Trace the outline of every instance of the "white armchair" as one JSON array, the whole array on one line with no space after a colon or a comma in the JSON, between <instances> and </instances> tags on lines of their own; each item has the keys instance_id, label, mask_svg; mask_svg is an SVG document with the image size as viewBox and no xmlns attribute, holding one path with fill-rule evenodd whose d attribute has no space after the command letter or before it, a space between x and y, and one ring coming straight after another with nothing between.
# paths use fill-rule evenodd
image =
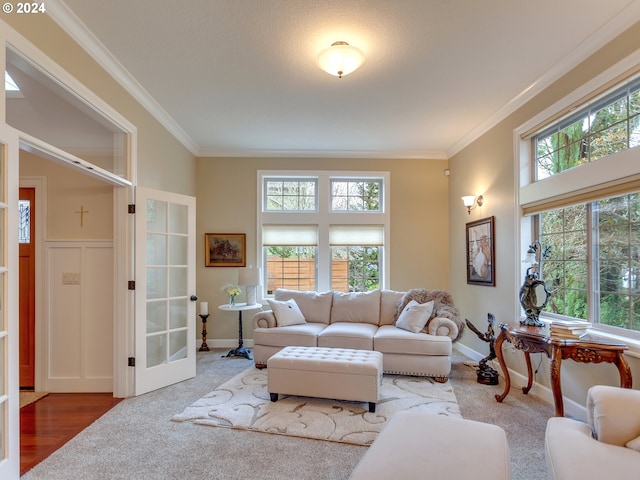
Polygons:
<instances>
[{"instance_id":1,"label":"white armchair","mask_svg":"<svg viewBox=\"0 0 640 480\"><path fill-rule=\"evenodd\" d=\"M587 396L587 408L588 424L573 419L561 417L553 417L548 420L545 439L545 453L549 478L556 480L599 478L637 478L640 471L640 391L602 385L589 388Z\"/></svg>"}]
</instances>

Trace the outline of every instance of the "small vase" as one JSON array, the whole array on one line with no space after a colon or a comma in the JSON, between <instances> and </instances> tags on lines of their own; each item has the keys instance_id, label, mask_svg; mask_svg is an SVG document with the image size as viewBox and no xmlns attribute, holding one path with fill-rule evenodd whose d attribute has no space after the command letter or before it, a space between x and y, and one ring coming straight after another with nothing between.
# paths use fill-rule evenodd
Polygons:
<instances>
[{"instance_id":1,"label":"small vase","mask_svg":"<svg viewBox=\"0 0 640 480\"><path fill-rule=\"evenodd\" d=\"M235 307L235 295L231 295L233 296L229 296L229 306L233 307L234 305Z\"/></svg>"}]
</instances>

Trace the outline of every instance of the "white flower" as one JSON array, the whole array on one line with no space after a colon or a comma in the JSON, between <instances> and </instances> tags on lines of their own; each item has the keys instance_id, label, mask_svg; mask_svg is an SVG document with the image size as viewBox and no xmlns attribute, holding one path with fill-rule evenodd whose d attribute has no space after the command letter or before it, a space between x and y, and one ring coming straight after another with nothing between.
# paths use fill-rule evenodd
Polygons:
<instances>
[{"instance_id":1,"label":"white flower","mask_svg":"<svg viewBox=\"0 0 640 480\"><path fill-rule=\"evenodd\" d=\"M225 284L222 288L222 290L226 295L230 297L234 297L240 294L241 292L240 288L236 285L230 284Z\"/></svg>"}]
</instances>

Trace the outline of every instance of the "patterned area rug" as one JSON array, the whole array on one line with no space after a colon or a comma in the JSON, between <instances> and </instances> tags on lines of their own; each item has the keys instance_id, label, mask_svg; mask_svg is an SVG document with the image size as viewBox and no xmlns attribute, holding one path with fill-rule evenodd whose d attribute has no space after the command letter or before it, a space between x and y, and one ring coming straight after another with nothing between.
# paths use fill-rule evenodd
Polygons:
<instances>
[{"instance_id":1,"label":"patterned area rug","mask_svg":"<svg viewBox=\"0 0 640 480\"><path fill-rule=\"evenodd\" d=\"M368 403L281 395L277 402L271 402L267 387L267 370L251 368L233 378L173 417L174 421L263 432L361 445L370 445L379 432L395 413L402 410L411 410L461 417L457 401L450 382L438 383L429 378L394 375L384 375L380 397L375 413L368 413Z\"/></svg>"},{"instance_id":2,"label":"patterned area rug","mask_svg":"<svg viewBox=\"0 0 640 480\"><path fill-rule=\"evenodd\" d=\"M41 399L49 394L48 392L37 392L25 391L20 393L20 408L22 408Z\"/></svg>"}]
</instances>

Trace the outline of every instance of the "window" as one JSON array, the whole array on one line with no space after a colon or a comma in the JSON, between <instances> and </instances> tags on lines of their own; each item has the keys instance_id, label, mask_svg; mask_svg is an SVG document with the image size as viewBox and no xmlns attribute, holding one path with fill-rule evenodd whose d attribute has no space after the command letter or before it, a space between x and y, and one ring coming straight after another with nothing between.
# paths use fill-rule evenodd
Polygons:
<instances>
[{"instance_id":1,"label":"window","mask_svg":"<svg viewBox=\"0 0 640 480\"><path fill-rule=\"evenodd\" d=\"M31 204L30 200L19 200L18 205L19 210L18 213L19 226L18 229L18 239L19 243L27 244L31 243L30 233L31 231Z\"/></svg>"},{"instance_id":2,"label":"window","mask_svg":"<svg viewBox=\"0 0 640 480\"><path fill-rule=\"evenodd\" d=\"M523 214L521 225L521 246L540 240L543 248L550 247L549 255L542 260L542 276L552 294L543 314L555 317L581 319L591 322L596 330L630 338L640 339L640 166L640 99L639 52L635 58L626 59L585 86L567 97L543 112L548 121L539 116L516 130L516 146L520 167L519 201ZM623 78L622 72L628 77L607 90L616 78Z\"/></svg>"},{"instance_id":3,"label":"window","mask_svg":"<svg viewBox=\"0 0 640 480\"><path fill-rule=\"evenodd\" d=\"M566 170L636 146L640 145L640 78L610 92L602 98L581 109L537 135L535 141L536 163L536 179L542 179Z\"/></svg>"},{"instance_id":4,"label":"window","mask_svg":"<svg viewBox=\"0 0 640 480\"><path fill-rule=\"evenodd\" d=\"M333 211L366 211L379 212L381 207L381 180L341 180L335 179L331 181L331 207Z\"/></svg>"},{"instance_id":5,"label":"window","mask_svg":"<svg viewBox=\"0 0 640 480\"><path fill-rule=\"evenodd\" d=\"M335 172L307 173L259 172L259 183L262 187L259 221L261 244L259 255L264 272L264 294L271 295L278 288L305 290L367 291L378 288L385 288L389 261L384 248L388 241L389 210L385 187L388 183L388 173L356 173Z\"/></svg>"},{"instance_id":6,"label":"window","mask_svg":"<svg viewBox=\"0 0 640 480\"><path fill-rule=\"evenodd\" d=\"M264 203L266 211L315 211L317 203L317 181L314 179L276 178L265 178L265 201Z\"/></svg>"},{"instance_id":7,"label":"window","mask_svg":"<svg viewBox=\"0 0 640 480\"><path fill-rule=\"evenodd\" d=\"M600 325L640 332L640 195L635 193L541 213L539 217L539 234L542 245L551 247L549 258L545 259L542 264L543 278L553 294L546 308L549 312L573 318L588 320Z\"/></svg>"}]
</instances>

